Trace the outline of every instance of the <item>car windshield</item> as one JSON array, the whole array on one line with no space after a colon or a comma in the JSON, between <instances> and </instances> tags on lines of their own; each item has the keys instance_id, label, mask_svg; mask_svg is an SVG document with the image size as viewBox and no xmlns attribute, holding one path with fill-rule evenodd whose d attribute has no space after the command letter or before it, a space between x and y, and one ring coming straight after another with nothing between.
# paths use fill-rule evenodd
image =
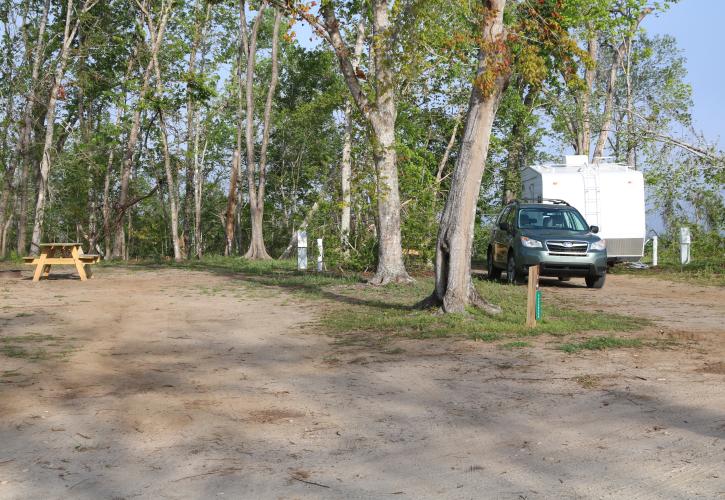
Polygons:
<instances>
[{"instance_id":1,"label":"car windshield","mask_svg":"<svg viewBox=\"0 0 725 500\"><path fill-rule=\"evenodd\" d=\"M565 209L559 208L551 209L543 207L538 207L534 208L524 208L519 211L518 222L519 228L526 229L555 229L579 231L584 231L589 228L581 215L575 209Z\"/></svg>"}]
</instances>

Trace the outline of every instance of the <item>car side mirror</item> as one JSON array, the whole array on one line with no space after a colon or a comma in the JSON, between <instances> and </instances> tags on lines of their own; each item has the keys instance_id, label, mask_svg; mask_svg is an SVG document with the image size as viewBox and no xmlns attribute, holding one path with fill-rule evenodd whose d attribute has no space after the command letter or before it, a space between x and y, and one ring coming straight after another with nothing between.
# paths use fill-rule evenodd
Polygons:
<instances>
[{"instance_id":1,"label":"car side mirror","mask_svg":"<svg viewBox=\"0 0 725 500\"><path fill-rule=\"evenodd\" d=\"M591 225L593 226L590 226L590 231L595 234L599 232L599 227L595 225Z\"/></svg>"},{"instance_id":2,"label":"car side mirror","mask_svg":"<svg viewBox=\"0 0 725 500\"><path fill-rule=\"evenodd\" d=\"M499 228L502 230L507 231L510 229L509 224L506 222L500 222L499 224Z\"/></svg>"}]
</instances>

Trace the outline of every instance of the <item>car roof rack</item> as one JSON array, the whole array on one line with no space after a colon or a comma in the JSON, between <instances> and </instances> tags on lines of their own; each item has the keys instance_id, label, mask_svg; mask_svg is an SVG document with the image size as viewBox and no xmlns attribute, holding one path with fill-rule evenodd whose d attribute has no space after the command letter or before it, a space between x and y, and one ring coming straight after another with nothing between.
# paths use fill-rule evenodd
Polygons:
<instances>
[{"instance_id":1,"label":"car roof rack","mask_svg":"<svg viewBox=\"0 0 725 500\"><path fill-rule=\"evenodd\" d=\"M571 206L569 203L564 200L560 199L545 198L539 197L535 199L518 199L514 201L517 203L536 203L540 204L545 203L549 203L558 205L562 205Z\"/></svg>"}]
</instances>

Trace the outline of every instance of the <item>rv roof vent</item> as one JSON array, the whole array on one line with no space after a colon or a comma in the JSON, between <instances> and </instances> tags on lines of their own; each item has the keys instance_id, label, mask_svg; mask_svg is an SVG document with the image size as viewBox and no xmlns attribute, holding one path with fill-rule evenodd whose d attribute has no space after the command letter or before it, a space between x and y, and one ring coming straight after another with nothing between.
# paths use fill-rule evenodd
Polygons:
<instances>
[{"instance_id":1,"label":"rv roof vent","mask_svg":"<svg viewBox=\"0 0 725 500\"><path fill-rule=\"evenodd\" d=\"M565 155L565 165L568 167L579 167L586 166L588 162L588 157L585 155Z\"/></svg>"}]
</instances>

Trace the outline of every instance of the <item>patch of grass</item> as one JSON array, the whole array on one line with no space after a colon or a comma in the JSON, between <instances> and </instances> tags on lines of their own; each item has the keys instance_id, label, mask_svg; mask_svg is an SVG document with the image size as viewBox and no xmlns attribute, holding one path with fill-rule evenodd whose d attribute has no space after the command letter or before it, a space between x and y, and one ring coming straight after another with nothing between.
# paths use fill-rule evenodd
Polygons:
<instances>
[{"instance_id":1,"label":"patch of grass","mask_svg":"<svg viewBox=\"0 0 725 500\"><path fill-rule=\"evenodd\" d=\"M530 343L523 341L512 341L514 342L510 342L499 345L499 348L504 349L511 350L521 348L530 347L531 345Z\"/></svg>"},{"instance_id":2,"label":"patch of grass","mask_svg":"<svg viewBox=\"0 0 725 500\"><path fill-rule=\"evenodd\" d=\"M37 333L27 333L29 334L18 336L10 336L0 337L0 354L13 358L21 358L34 361L55 358L62 358L73 352L72 347L68 346L67 339L50 335L44 335Z\"/></svg>"},{"instance_id":3,"label":"patch of grass","mask_svg":"<svg viewBox=\"0 0 725 500\"><path fill-rule=\"evenodd\" d=\"M559 346L558 349L568 353L574 353L583 350L601 350L613 348L622 348L641 347L643 344L641 339L635 339L621 338L609 336L598 336L575 343L566 343Z\"/></svg>"}]
</instances>

